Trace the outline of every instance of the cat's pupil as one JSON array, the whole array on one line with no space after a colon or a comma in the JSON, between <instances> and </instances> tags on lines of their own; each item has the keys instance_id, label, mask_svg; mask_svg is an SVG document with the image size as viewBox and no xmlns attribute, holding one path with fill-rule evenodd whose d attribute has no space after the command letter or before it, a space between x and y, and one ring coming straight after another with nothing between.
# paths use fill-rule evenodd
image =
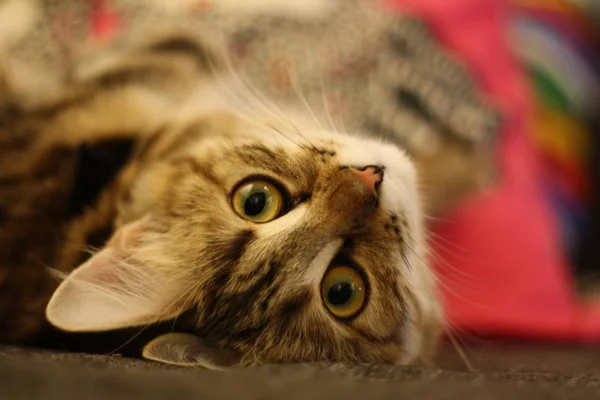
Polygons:
<instances>
[{"instance_id":1,"label":"cat's pupil","mask_svg":"<svg viewBox=\"0 0 600 400\"><path fill-rule=\"evenodd\" d=\"M339 282L332 285L329 289L327 295L327 299L330 304L336 306L340 306L346 304L351 298L353 294L354 288L352 284L347 282Z\"/></svg>"},{"instance_id":2,"label":"cat's pupil","mask_svg":"<svg viewBox=\"0 0 600 400\"><path fill-rule=\"evenodd\" d=\"M251 217L256 216L262 213L265 207L267 198L265 192L257 192L250 195L246 200L244 204L244 211L246 215Z\"/></svg>"}]
</instances>

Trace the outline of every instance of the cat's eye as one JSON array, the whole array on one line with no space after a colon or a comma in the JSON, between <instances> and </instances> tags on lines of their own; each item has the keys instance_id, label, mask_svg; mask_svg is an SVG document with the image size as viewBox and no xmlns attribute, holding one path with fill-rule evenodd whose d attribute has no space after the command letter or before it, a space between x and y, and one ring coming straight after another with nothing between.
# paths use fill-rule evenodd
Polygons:
<instances>
[{"instance_id":1,"label":"cat's eye","mask_svg":"<svg viewBox=\"0 0 600 400\"><path fill-rule=\"evenodd\" d=\"M284 205L284 197L281 191L274 184L262 179L243 182L234 192L232 196L232 205L235 212L243 218L256 223L263 223L271 221L280 216L282 210Z\"/></svg>"},{"instance_id":2,"label":"cat's eye","mask_svg":"<svg viewBox=\"0 0 600 400\"><path fill-rule=\"evenodd\" d=\"M366 294L367 288L361 274L354 268L346 266L337 266L328 270L321 284L321 295L324 302L329 311L335 316L342 319L352 318L358 314L362 309L366 299Z\"/></svg>"}]
</instances>

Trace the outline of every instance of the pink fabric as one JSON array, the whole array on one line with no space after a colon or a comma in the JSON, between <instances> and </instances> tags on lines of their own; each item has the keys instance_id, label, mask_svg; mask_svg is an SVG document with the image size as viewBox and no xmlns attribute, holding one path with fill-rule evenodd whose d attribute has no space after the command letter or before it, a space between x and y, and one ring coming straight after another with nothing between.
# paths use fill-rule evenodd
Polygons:
<instances>
[{"instance_id":1,"label":"pink fabric","mask_svg":"<svg viewBox=\"0 0 600 400\"><path fill-rule=\"evenodd\" d=\"M113 36L118 30L120 26L120 21L117 13L112 8L106 0L90 0L92 13L91 17L92 25L90 35L93 40L106 40Z\"/></svg>"},{"instance_id":2,"label":"pink fabric","mask_svg":"<svg viewBox=\"0 0 600 400\"><path fill-rule=\"evenodd\" d=\"M439 257L435 266L440 276L448 321L460 331L483 335L589 342L600 342L600 304L585 306L579 302L574 293L574 287L558 236L558 226L538 186L540 171L537 158L528 139L530 108L529 94L519 67L505 42L507 21L510 11L505 0L384 0L396 10L414 13L427 22L439 41L463 61L482 89L504 113L506 120L500 139L497 155L502 177L498 185L487 193L467 200L452 214L433 228L434 234L442 239L432 241L433 248Z\"/></svg>"}]
</instances>

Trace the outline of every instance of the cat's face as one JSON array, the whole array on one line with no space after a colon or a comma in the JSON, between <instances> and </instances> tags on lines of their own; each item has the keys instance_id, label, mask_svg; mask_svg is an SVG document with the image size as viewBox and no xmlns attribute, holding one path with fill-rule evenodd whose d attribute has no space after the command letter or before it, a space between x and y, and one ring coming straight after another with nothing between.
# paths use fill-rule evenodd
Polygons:
<instances>
[{"instance_id":1,"label":"cat's face","mask_svg":"<svg viewBox=\"0 0 600 400\"><path fill-rule=\"evenodd\" d=\"M440 314L425 251L415 173L407 157L394 146L313 128L271 121L256 123L225 114L200 119L184 128L162 130L140 147L135 164L121 176L118 229L108 245L68 278L56 292L48 308L48 319L62 329L75 331L102 330L141 325L182 315L193 335L169 334L152 341L143 352L148 358L180 364L194 364L212 367L222 365L309 361L417 362L427 358L436 338Z\"/></svg>"}]
</instances>

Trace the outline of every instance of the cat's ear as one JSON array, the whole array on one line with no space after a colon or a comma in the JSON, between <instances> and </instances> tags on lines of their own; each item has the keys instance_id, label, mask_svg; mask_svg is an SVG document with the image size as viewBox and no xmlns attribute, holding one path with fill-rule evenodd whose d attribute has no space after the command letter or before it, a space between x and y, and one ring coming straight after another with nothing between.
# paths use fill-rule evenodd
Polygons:
<instances>
[{"instance_id":1,"label":"cat's ear","mask_svg":"<svg viewBox=\"0 0 600 400\"><path fill-rule=\"evenodd\" d=\"M105 331L142 325L155 322L159 316L163 319L171 318L171 315L164 315L170 300L163 282L136 263L132 255L140 243L140 238L152 228L147 217L121 227L115 232L106 246L68 276L55 291L46 308L46 316L49 322L62 330L74 332Z\"/></svg>"},{"instance_id":2,"label":"cat's ear","mask_svg":"<svg viewBox=\"0 0 600 400\"><path fill-rule=\"evenodd\" d=\"M208 344L201 338L191 334L183 333L169 333L158 337L151 341L144 347L142 355L146 359L173 365L192 367L200 367L213 370L220 370L234 367L240 364L240 355L232 349L226 348L219 348Z\"/></svg>"}]
</instances>

